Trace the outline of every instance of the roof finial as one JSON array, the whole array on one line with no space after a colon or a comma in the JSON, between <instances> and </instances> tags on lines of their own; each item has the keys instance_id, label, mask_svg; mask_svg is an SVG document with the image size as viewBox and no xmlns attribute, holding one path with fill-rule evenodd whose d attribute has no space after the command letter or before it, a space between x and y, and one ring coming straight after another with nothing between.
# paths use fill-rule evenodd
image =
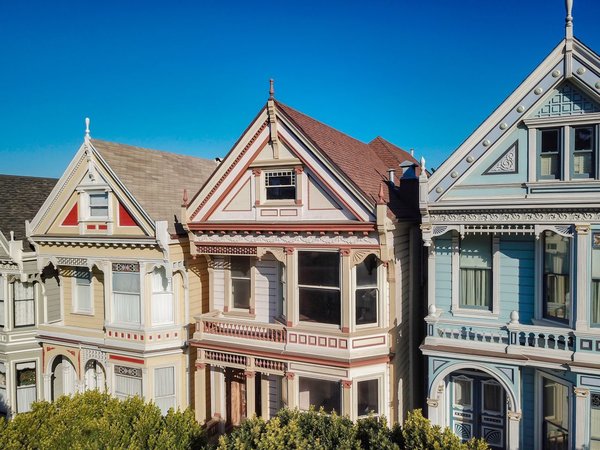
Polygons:
<instances>
[{"instance_id":1,"label":"roof finial","mask_svg":"<svg viewBox=\"0 0 600 450\"><path fill-rule=\"evenodd\" d=\"M90 136L90 130L89 125L90 127L90 121L89 117L86 117L85 120L85 125L86 127L85 132L85 136L86 140L89 140Z\"/></svg>"},{"instance_id":2,"label":"roof finial","mask_svg":"<svg viewBox=\"0 0 600 450\"><path fill-rule=\"evenodd\" d=\"M565 0L566 12L565 36L567 40L571 40L573 37L573 19L572 12L573 4L573 0Z\"/></svg>"},{"instance_id":3,"label":"roof finial","mask_svg":"<svg viewBox=\"0 0 600 450\"><path fill-rule=\"evenodd\" d=\"M425 162L426 162L424 157L422 156L420 160L420 165L423 170L425 169Z\"/></svg>"},{"instance_id":4,"label":"roof finial","mask_svg":"<svg viewBox=\"0 0 600 450\"><path fill-rule=\"evenodd\" d=\"M380 186L380 188L378 196L378 200L377 204L381 204L385 205L386 203L385 199L385 195L383 183L381 183Z\"/></svg>"},{"instance_id":5,"label":"roof finial","mask_svg":"<svg viewBox=\"0 0 600 450\"><path fill-rule=\"evenodd\" d=\"M274 79L271 78L269 81L270 85L269 92L269 98L272 99L274 98Z\"/></svg>"},{"instance_id":6,"label":"roof finial","mask_svg":"<svg viewBox=\"0 0 600 450\"><path fill-rule=\"evenodd\" d=\"M184 189L183 192L182 207L187 207L189 204L188 192L187 189Z\"/></svg>"}]
</instances>

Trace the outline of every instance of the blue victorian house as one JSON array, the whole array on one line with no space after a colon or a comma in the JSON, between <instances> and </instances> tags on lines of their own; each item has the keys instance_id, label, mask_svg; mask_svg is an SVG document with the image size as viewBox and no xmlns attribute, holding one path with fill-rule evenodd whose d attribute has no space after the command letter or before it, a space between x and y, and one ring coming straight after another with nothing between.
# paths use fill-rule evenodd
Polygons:
<instances>
[{"instance_id":1,"label":"blue victorian house","mask_svg":"<svg viewBox=\"0 0 600 450\"><path fill-rule=\"evenodd\" d=\"M474 133L428 178L423 170L420 179L420 204L424 245L428 250L428 313L426 320L426 337L421 348L428 364L427 411L433 423L449 427L464 439L483 436L493 448L524 449L600 449L600 57L573 36L571 2L567 1L566 37L534 71Z\"/></svg>"}]
</instances>

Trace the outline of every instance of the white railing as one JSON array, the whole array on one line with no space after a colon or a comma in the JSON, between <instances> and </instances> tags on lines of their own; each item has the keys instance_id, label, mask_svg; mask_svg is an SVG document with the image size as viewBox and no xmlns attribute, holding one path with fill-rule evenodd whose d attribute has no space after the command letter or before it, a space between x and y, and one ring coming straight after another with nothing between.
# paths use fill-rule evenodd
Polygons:
<instances>
[{"instance_id":1,"label":"white railing","mask_svg":"<svg viewBox=\"0 0 600 450\"><path fill-rule=\"evenodd\" d=\"M286 343L286 328L282 325L254 323L233 318L218 318L209 313L209 314L196 317L196 334L195 338L202 339L204 335L213 335L233 337L267 342L282 343Z\"/></svg>"}]
</instances>

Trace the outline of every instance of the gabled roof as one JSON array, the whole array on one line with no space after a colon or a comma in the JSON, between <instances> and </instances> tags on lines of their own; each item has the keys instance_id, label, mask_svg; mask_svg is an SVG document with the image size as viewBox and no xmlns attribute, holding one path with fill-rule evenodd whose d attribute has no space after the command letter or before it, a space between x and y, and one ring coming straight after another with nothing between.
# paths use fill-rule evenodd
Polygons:
<instances>
[{"instance_id":1,"label":"gabled roof","mask_svg":"<svg viewBox=\"0 0 600 450\"><path fill-rule=\"evenodd\" d=\"M169 221L169 231L173 233L182 231L179 225L183 190L187 189L190 196L199 190L217 167L216 162L212 160L137 147L123 144L109 142L91 138L91 143L94 148L110 166L120 180L154 221Z\"/></svg>"},{"instance_id":2,"label":"gabled roof","mask_svg":"<svg viewBox=\"0 0 600 450\"><path fill-rule=\"evenodd\" d=\"M10 237L10 231L14 231L15 240L25 239L25 220L32 220L59 179L8 175L0 175L0 230L8 240Z\"/></svg>"},{"instance_id":3,"label":"gabled roof","mask_svg":"<svg viewBox=\"0 0 600 450\"><path fill-rule=\"evenodd\" d=\"M398 170L400 163L407 160L417 162L410 154L380 137L367 144L353 138L300 112L276 100L275 102L280 111L320 150L375 204L377 201L381 185L387 178L387 171L391 168Z\"/></svg>"}]
</instances>

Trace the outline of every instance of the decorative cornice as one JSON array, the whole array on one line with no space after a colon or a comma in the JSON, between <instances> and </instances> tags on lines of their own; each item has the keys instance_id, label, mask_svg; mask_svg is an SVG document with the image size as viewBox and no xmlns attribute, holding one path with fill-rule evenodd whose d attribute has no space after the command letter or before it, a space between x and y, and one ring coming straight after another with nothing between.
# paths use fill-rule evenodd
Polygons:
<instances>
[{"instance_id":1,"label":"decorative cornice","mask_svg":"<svg viewBox=\"0 0 600 450\"><path fill-rule=\"evenodd\" d=\"M378 239L374 236L361 236L354 234L336 234L332 233L324 234L314 234L285 234L281 235L271 234L196 234L194 241L197 246L204 244L233 245L231 244L261 246L278 245L283 246L309 244L336 246L372 246L375 248L379 244Z\"/></svg>"},{"instance_id":2,"label":"decorative cornice","mask_svg":"<svg viewBox=\"0 0 600 450\"><path fill-rule=\"evenodd\" d=\"M574 387L573 390L575 396L578 397L588 397L590 392L589 389L586 388Z\"/></svg>"},{"instance_id":3,"label":"decorative cornice","mask_svg":"<svg viewBox=\"0 0 600 450\"><path fill-rule=\"evenodd\" d=\"M593 210L585 210L579 209L552 211L545 209L531 209L527 210L496 210L492 212L484 210L456 211L430 211L429 216L429 223L434 224L446 225L455 224L493 224L497 223L518 224L537 224L541 223L574 224L580 222L600 222L600 213L597 209Z\"/></svg>"}]
</instances>

